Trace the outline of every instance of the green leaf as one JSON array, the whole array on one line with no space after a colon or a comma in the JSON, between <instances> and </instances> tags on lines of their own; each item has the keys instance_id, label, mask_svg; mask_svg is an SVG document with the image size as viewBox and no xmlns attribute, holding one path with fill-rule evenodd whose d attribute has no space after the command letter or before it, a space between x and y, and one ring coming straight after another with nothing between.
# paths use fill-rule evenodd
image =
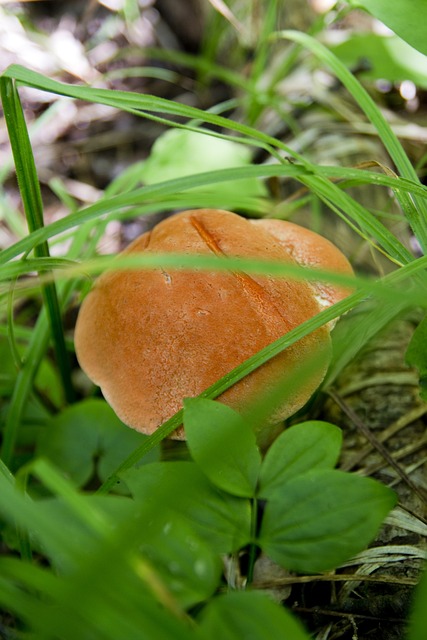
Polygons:
<instances>
[{"instance_id":1,"label":"green leaf","mask_svg":"<svg viewBox=\"0 0 427 640\"><path fill-rule=\"evenodd\" d=\"M192 606L209 598L218 587L222 573L222 564L219 556L210 546L208 540L203 540L190 522L186 522L180 515L170 510L166 510L152 521L141 520L142 541L139 547L140 552L146 557L182 607L187 608Z\"/></svg>"},{"instance_id":2,"label":"green leaf","mask_svg":"<svg viewBox=\"0 0 427 640\"><path fill-rule=\"evenodd\" d=\"M315 470L288 481L281 496L267 503L262 522L259 540L259 545L274 561L290 570L301 572L318 572L332 569L367 546L374 537L381 523L396 501L395 494L388 488L373 480L334 470Z\"/></svg>"},{"instance_id":3,"label":"green leaf","mask_svg":"<svg viewBox=\"0 0 427 640\"><path fill-rule=\"evenodd\" d=\"M202 611L200 629L204 640L260 640L309 640L310 636L304 630L300 623L285 609L274 602L265 594L257 591L230 592L215 599Z\"/></svg>"},{"instance_id":4,"label":"green leaf","mask_svg":"<svg viewBox=\"0 0 427 640\"><path fill-rule=\"evenodd\" d=\"M415 367L419 370L420 386L420 395L423 400L427 400L427 315L420 323L413 334L405 355L406 362L410 365Z\"/></svg>"},{"instance_id":5,"label":"green leaf","mask_svg":"<svg viewBox=\"0 0 427 640\"><path fill-rule=\"evenodd\" d=\"M330 47L337 57L349 67L354 67L362 60L369 60L369 68L360 71L360 77L379 80L388 80L392 82L400 82L406 80L410 80L420 87L427 88L427 80L426 57L397 36L384 36L372 33L365 33L352 36L340 44Z\"/></svg>"},{"instance_id":6,"label":"green leaf","mask_svg":"<svg viewBox=\"0 0 427 640\"><path fill-rule=\"evenodd\" d=\"M425 34L425 26L427 19L427 6L425 0L380 0L347 0L352 6L361 7L381 21L412 46L424 54L427 54L427 46Z\"/></svg>"},{"instance_id":7,"label":"green leaf","mask_svg":"<svg viewBox=\"0 0 427 640\"><path fill-rule=\"evenodd\" d=\"M339 428L329 423L318 421L309 421L293 426L280 435L267 452L261 468L260 479L260 485L258 493L261 498L273 499L278 492L282 493L284 484L298 475L316 469L333 468L337 462L339 456L342 440L342 433Z\"/></svg>"},{"instance_id":8,"label":"green leaf","mask_svg":"<svg viewBox=\"0 0 427 640\"><path fill-rule=\"evenodd\" d=\"M73 500L34 502L0 475L0 512L8 521L16 522L30 532L36 534L55 562L59 560L61 565L57 580L46 570L35 575L36 566L17 561L8 567L2 562L0 585L0 603L29 622L30 636L36 638L60 637L65 640L102 638L112 640L122 637L144 640L178 638L185 640L192 636L183 622L170 613L174 603L168 602L169 588L138 550L141 538L145 532L140 520L135 514L135 505L131 499L120 497L81 496L68 484L67 488ZM186 538L180 541L185 547ZM159 601L169 607L159 606ZM178 614L184 613L176 606Z\"/></svg>"},{"instance_id":9,"label":"green leaf","mask_svg":"<svg viewBox=\"0 0 427 640\"><path fill-rule=\"evenodd\" d=\"M142 167L141 178L147 184L152 184L185 176L227 168L245 167L250 164L252 154L248 147L238 143L202 134L198 132L179 129L170 129L157 139L148 158ZM255 178L245 178L247 179L226 182L214 187L202 188L202 190L214 193L220 192L221 196L224 200L223 206L227 207L227 199L240 192L248 196L266 196L267 192L262 182Z\"/></svg>"},{"instance_id":10,"label":"green leaf","mask_svg":"<svg viewBox=\"0 0 427 640\"><path fill-rule=\"evenodd\" d=\"M202 398L193 398L184 400L184 423L188 444L192 457L213 484L234 495L245 497L253 497L255 492L261 463L261 457L257 446L254 432L239 414L221 403Z\"/></svg>"},{"instance_id":11,"label":"green leaf","mask_svg":"<svg viewBox=\"0 0 427 640\"><path fill-rule=\"evenodd\" d=\"M156 513L160 508L165 511L174 511L185 517L199 536L210 544L214 550L220 553L231 553L246 545L250 540L251 513L249 500L243 500L223 492L212 485L195 463L178 461L154 463L131 469L120 474L130 489L137 504L144 504L148 515Z\"/></svg>"},{"instance_id":12,"label":"green leaf","mask_svg":"<svg viewBox=\"0 0 427 640\"><path fill-rule=\"evenodd\" d=\"M42 433L38 443L37 454L51 460L78 487L84 486L91 478L96 471L100 479L104 480L117 467L121 460L127 456L136 448L140 446L145 436L125 426L106 402L100 399L88 399L72 405L51 419ZM159 452L158 448L151 451L149 456L145 457L144 462L151 462L159 458Z\"/></svg>"}]
</instances>

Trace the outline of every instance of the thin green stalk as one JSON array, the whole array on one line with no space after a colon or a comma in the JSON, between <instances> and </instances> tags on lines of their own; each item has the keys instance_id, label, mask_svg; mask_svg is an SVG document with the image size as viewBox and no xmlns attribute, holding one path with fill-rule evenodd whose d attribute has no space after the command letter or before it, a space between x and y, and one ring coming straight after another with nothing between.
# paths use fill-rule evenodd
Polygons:
<instances>
[{"instance_id":1,"label":"thin green stalk","mask_svg":"<svg viewBox=\"0 0 427 640\"><path fill-rule=\"evenodd\" d=\"M25 353L22 366L18 373L6 417L2 435L3 435L1 450L0 455L6 464L10 464L15 446L22 418L38 367L47 348L49 340L49 329L46 320L46 314L44 309L38 317L36 324L32 333L29 345Z\"/></svg>"},{"instance_id":2,"label":"thin green stalk","mask_svg":"<svg viewBox=\"0 0 427 640\"><path fill-rule=\"evenodd\" d=\"M251 501L251 541L249 547L248 572L247 570L247 585L250 586L253 581L255 564L257 553L257 546L255 542L257 537L258 521L259 514L258 505L258 500L254 497Z\"/></svg>"},{"instance_id":3,"label":"thin green stalk","mask_svg":"<svg viewBox=\"0 0 427 640\"><path fill-rule=\"evenodd\" d=\"M28 225L31 232L44 227L42 198L30 141L20 100L14 81L3 77L0 80L0 91L15 164L17 177ZM44 304L47 310L57 362L65 395L68 402L72 402L75 396L71 379L71 370L64 335L56 287L53 281L42 286L42 292ZM36 246L34 250L37 257L48 257L50 252L46 241Z\"/></svg>"},{"instance_id":4,"label":"thin green stalk","mask_svg":"<svg viewBox=\"0 0 427 640\"><path fill-rule=\"evenodd\" d=\"M247 112L247 120L252 125L256 122L264 107L259 98L259 94L264 91L258 87L260 79L268 65L268 54L270 46L269 37L274 30L277 23L278 11L278 4L277 0L271 0L264 8L264 14L262 18L262 24L261 33L258 34L258 40L253 61L251 67L251 74L249 80L251 88L249 95L250 100Z\"/></svg>"}]
</instances>

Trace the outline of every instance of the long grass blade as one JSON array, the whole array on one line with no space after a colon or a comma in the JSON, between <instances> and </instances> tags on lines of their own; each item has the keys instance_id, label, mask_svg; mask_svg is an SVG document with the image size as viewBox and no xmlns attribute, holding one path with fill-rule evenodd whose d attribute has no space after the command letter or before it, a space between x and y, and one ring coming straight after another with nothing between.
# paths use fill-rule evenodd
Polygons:
<instances>
[{"instance_id":1,"label":"long grass blade","mask_svg":"<svg viewBox=\"0 0 427 640\"><path fill-rule=\"evenodd\" d=\"M328 65L354 98L374 126L379 136L402 177L418 182L418 176L402 146L385 118L378 107L358 80L332 52L316 39L304 33L290 30L286 30L277 33L274 37L287 39L301 44ZM403 202L403 207L406 211L407 218L425 253L427 252L427 203L414 195L411 210L407 207L407 202Z\"/></svg>"},{"instance_id":2,"label":"long grass blade","mask_svg":"<svg viewBox=\"0 0 427 640\"><path fill-rule=\"evenodd\" d=\"M303 165L258 165L241 168L220 170L180 178L144 187L102 200L52 223L31 233L0 253L0 264L4 264L23 253L28 253L33 247L47 239L107 214L124 210L129 207L159 200L164 201L167 196L176 193L187 192L196 187L208 186L232 180L254 177L264 178L276 176L286 178L304 179L310 176L310 172ZM358 179L363 183L403 190L407 192L412 191L421 197L427 197L427 188L410 180L392 177L363 170L332 167L317 167L316 172L326 178L322 188L318 182L315 188L334 199L334 194L338 194L337 187L332 191L327 186L331 179ZM406 252L406 258L402 257L405 262L413 258L396 238L393 249ZM380 227L375 218L364 209L364 216L370 216L378 231L389 233L384 226ZM343 206L347 209L350 203L356 202L347 195ZM361 205L356 204L357 211L360 211Z\"/></svg>"},{"instance_id":3,"label":"long grass blade","mask_svg":"<svg viewBox=\"0 0 427 640\"><path fill-rule=\"evenodd\" d=\"M29 229L33 231L44 227L42 198L30 141L19 96L14 82L7 78L0 78L0 91L15 164L18 182ZM75 398L71 379L71 371L65 341L56 287L53 281L42 286L43 298L49 319L57 362L63 385L65 396L70 403ZM49 257L49 250L46 240L35 247L35 254L39 257Z\"/></svg>"}]
</instances>

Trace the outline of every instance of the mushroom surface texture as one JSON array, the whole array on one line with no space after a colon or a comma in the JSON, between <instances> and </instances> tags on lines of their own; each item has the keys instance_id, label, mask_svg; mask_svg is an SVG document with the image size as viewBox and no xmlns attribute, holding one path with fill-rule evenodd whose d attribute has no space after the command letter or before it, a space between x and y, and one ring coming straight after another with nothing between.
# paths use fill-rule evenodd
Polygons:
<instances>
[{"instance_id":1,"label":"mushroom surface texture","mask_svg":"<svg viewBox=\"0 0 427 640\"><path fill-rule=\"evenodd\" d=\"M196 396L255 353L318 313L326 304L330 305L348 295L349 291L340 287L235 271L171 270L156 269L110 270L100 276L82 303L75 330L76 355L82 368L93 382L100 386L106 399L124 423L146 434L150 434L182 407L183 398ZM349 275L353 273L350 264L335 246L320 236L292 223L278 220L247 220L229 211L202 209L182 212L165 220L130 244L125 253L174 253L244 257L317 267ZM242 412L259 396L275 389L280 380L289 388L286 399L270 418L272 423L288 418L305 404L324 378L330 357L330 335L328 326L323 326L302 339L231 387L217 399ZM321 353L300 384L293 384L302 366ZM171 437L186 439L182 426Z\"/></svg>"}]
</instances>

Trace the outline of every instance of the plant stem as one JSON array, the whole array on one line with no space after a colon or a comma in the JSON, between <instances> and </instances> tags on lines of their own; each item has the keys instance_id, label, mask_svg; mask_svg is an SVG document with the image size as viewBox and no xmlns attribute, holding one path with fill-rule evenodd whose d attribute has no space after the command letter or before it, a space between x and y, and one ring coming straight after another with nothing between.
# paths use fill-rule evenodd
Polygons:
<instances>
[{"instance_id":1,"label":"plant stem","mask_svg":"<svg viewBox=\"0 0 427 640\"><path fill-rule=\"evenodd\" d=\"M251 506L251 542L249 548L249 558L247 580L247 585L251 585L253 581L254 575L254 569L257 553L256 537L257 533L258 521L258 502L257 498L253 498Z\"/></svg>"}]
</instances>

